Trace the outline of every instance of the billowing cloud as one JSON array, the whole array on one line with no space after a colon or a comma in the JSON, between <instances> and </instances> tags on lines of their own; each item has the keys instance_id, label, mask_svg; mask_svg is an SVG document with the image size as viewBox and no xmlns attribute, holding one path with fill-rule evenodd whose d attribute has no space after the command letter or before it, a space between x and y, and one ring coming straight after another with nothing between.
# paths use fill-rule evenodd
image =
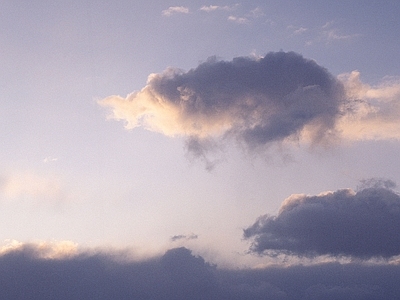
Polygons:
<instances>
[{"instance_id":1,"label":"billowing cloud","mask_svg":"<svg viewBox=\"0 0 400 300\"><path fill-rule=\"evenodd\" d=\"M74 256L51 258L40 255L41 248L31 246L21 247L0 255L0 285L2 289L2 298L7 299L83 299L155 299L171 300L190 299L228 299L232 300L249 299L297 300L302 299L398 299L400 295L398 280L400 276L400 266L387 264L366 265L354 263L346 264L332 263L307 266L302 265L281 267L277 266L258 269L235 270L221 269L209 264L200 256L194 256L188 248L177 248L169 250L163 255L140 261L119 259L118 253L100 252L79 253Z\"/></svg>"},{"instance_id":2,"label":"billowing cloud","mask_svg":"<svg viewBox=\"0 0 400 300\"><path fill-rule=\"evenodd\" d=\"M110 108L112 112L110 117L125 122L126 128L130 129L141 126L149 130L159 132L169 136L181 136L187 138L186 147L192 155L201 159L211 168L216 163L207 157L209 152L218 149L227 141L235 141L251 150L264 149L280 143L299 142L311 144L330 144L342 138L346 140L400 139L400 80L396 78L385 78L381 84L373 86L360 82L360 72L356 71L335 77L315 62L293 52L274 52L262 57L239 57L229 61L222 61L212 57L197 67L186 72L172 67L159 74L150 74L146 87L125 97L111 96L99 101L100 105Z\"/></svg>"},{"instance_id":3,"label":"billowing cloud","mask_svg":"<svg viewBox=\"0 0 400 300\"><path fill-rule=\"evenodd\" d=\"M361 258L381 257L385 258L400 255L400 236L397 231L400 226L400 195L390 189L393 185L393 181L371 181L363 183L373 187L366 187L356 192L350 189L339 190L335 192L327 192L316 196L298 195L292 195L283 202L278 215L274 216L265 215L261 217L250 227L244 230L244 238L253 239L251 250L260 254L268 254L285 253L298 255L315 256L319 255L346 256Z\"/></svg>"},{"instance_id":4,"label":"billowing cloud","mask_svg":"<svg viewBox=\"0 0 400 300\"><path fill-rule=\"evenodd\" d=\"M162 15L166 16L170 16L174 14L181 13L185 14L189 13L189 8L182 6L173 6L175 7L170 7L167 9L162 11Z\"/></svg>"},{"instance_id":5,"label":"billowing cloud","mask_svg":"<svg viewBox=\"0 0 400 300\"><path fill-rule=\"evenodd\" d=\"M171 136L183 136L198 142L197 146L204 144L208 145L222 142L226 139L232 138L252 149L299 137L305 131L312 142L318 142L331 135L334 130L335 122L339 116L344 94L341 83L326 70L315 62L293 52L278 52L268 54L263 58L247 57L239 57L229 61L220 61L212 57L194 69L187 72L171 68L160 74L150 75L146 86L140 91L132 93L125 98L118 96L111 96L100 101L101 105L112 109L111 118L125 121L127 129L131 129L139 126ZM200 147L195 147L197 152Z\"/></svg>"}]
</instances>

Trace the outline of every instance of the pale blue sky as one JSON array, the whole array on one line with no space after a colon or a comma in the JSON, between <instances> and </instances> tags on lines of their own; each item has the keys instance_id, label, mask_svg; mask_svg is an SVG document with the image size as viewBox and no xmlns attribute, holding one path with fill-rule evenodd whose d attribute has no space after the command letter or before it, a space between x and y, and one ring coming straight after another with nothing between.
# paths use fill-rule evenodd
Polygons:
<instances>
[{"instance_id":1,"label":"pale blue sky","mask_svg":"<svg viewBox=\"0 0 400 300\"><path fill-rule=\"evenodd\" d=\"M399 134L394 127L389 140L384 134L376 140L344 140L333 146L290 145L281 150L274 147L258 155L248 154L231 141L218 156L222 161L209 173L201 161L189 159L184 147L184 137L173 138L139 128L125 130L123 122L107 119L110 111L99 105L97 101L112 95L126 96L145 87L149 75L173 67L188 71L211 56L228 61L239 56L262 56L272 51L293 51L315 61L334 76L358 70L364 85L377 86L383 82L395 89L400 86L400 45L398 41L400 5L398 1L214 1L14 1L2 0L0 4L0 136L3 144L0 153L0 241L14 239L22 242L70 240L84 246L124 246L156 252L183 244L215 262L227 265L262 259L243 255L249 245L242 240L242 231L263 214L277 214L282 201L292 194L301 193L315 195L325 191L357 187L359 180L373 177L388 178L400 184ZM198 235L198 239L171 242L172 235ZM398 108L400 96L396 93L390 98Z\"/></svg>"}]
</instances>

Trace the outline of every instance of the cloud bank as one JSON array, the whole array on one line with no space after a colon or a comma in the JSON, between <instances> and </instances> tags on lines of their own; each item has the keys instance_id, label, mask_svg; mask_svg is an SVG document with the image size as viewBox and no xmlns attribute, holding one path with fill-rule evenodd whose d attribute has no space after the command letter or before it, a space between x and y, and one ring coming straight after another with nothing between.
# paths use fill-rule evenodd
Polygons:
<instances>
[{"instance_id":1,"label":"cloud bank","mask_svg":"<svg viewBox=\"0 0 400 300\"><path fill-rule=\"evenodd\" d=\"M233 140L251 150L263 149L278 143L303 142L311 145L336 142L340 138L351 140L362 140L400 138L400 80L391 78L374 87L361 82L359 72L355 71L335 77L315 62L293 52L272 52L263 57L238 57L230 61L221 61L211 57L197 67L186 72L175 68L170 68L159 74L151 74L146 85L142 90L132 93L125 98L118 96L111 96L99 101L100 105L111 109L110 117L125 122L126 128L131 129L139 126L169 136L187 137L186 147L192 155L203 158L212 150L216 149L227 141Z\"/></svg>"},{"instance_id":2,"label":"cloud bank","mask_svg":"<svg viewBox=\"0 0 400 300\"><path fill-rule=\"evenodd\" d=\"M302 266L270 267L261 269L233 270L224 270L205 262L202 257L193 255L189 249L179 248L168 250L164 255L141 261L129 261L117 253L93 252L54 258L46 258L39 247L25 245L0 255L0 285L2 289L2 299L61 299L154 299L173 300L188 299L231 299L283 299L288 300L309 299L397 299L400 295L398 280L400 273L399 265L382 264L370 265L352 263L343 265L336 263Z\"/></svg>"},{"instance_id":3,"label":"cloud bank","mask_svg":"<svg viewBox=\"0 0 400 300\"><path fill-rule=\"evenodd\" d=\"M292 195L284 201L277 216L263 215L251 226L244 230L244 238L253 239L251 251L261 254L272 254L281 253L311 256L325 255L338 256L349 256L364 259L374 257L389 258L400 254L400 236L397 231L400 226L400 196L391 189L393 182L382 182L372 181L370 187L364 188L356 192L350 189L339 190L334 192L327 192L316 196L298 195Z\"/></svg>"}]
</instances>

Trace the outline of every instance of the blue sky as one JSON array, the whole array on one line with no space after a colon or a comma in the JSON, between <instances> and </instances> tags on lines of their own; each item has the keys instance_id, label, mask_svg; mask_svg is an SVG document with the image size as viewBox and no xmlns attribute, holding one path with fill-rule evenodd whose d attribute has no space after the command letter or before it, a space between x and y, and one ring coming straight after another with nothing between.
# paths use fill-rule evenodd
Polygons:
<instances>
[{"instance_id":1,"label":"blue sky","mask_svg":"<svg viewBox=\"0 0 400 300\"><path fill-rule=\"evenodd\" d=\"M177 247L185 247L209 263L222 268L248 268L293 262L346 261L359 253L348 250L317 252L318 247L299 249L280 240L283 248L273 248L267 237L273 235L270 218L293 222L283 203L300 203L299 212L320 214L300 204L315 201L322 205L327 198L342 201L340 190L347 189L350 201L359 201L358 191L367 199L377 190L375 201L397 206L400 161L398 157L400 130L400 66L398 41L400 4L396 1L238 1L52 1L4 1L0 2L0 62L0 136L3 142L0 154L0 237L5 253L31 245L47 245L59 251L94 251L98 249L128 249L134 257L154 257ZM375 250L361 259L369 260L383 256L397 263L400 245L393 251ZM372 216L357 223L329 224L347 231L346 226L381 226ZM338 217L350 207L333 206ZM393 216L394 227L400 216L390 210L382 212ZM377 242L392 238L388 235L376 234ZM302 226L304 215L292 215Z\"/></svg>"}]
</instances>

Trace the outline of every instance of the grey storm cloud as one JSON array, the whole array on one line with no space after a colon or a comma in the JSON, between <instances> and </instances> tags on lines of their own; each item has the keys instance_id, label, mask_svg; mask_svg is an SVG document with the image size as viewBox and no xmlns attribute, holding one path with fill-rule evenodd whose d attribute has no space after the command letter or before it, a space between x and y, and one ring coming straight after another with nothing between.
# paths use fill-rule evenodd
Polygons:
<instances>
[{"instance_id":1,"label":"grey storm cloud","mask_svg":"<svg viewBox=\"0 0 400 300\"><path fill-rule=\"evenodd\" d=\"M343 84L325 69L312 60L307 59L294 52L272 52L260 58L252 57L238 57L230 61L222 61L212 57L197 67L186 72L175 68L169 68L164 73L150 75L147 84L142 90L133 93L124 98L117 96L111 96L100 101L101 105L113 109L110 117L126 122L126 128L134 128L139 126L171 136L182 136L188 138L187 149L202 158L209 149L210 145L219 144L228 139L233 139L251 149L255 149L290 139L297 139L302 135L315 144L334 134L334 126L343 106L344 96Z\"/></svg>"},{"instance_id":2,"label":"grey storm cloud","mask_svg":"<svg viewBox=\"0 0 400 300\"><path fill-rule=\"evenodd\" d=\"M142 261L128 261L123 258L119 260L116 254L104 253L79 254L62 258L51 259L42 257L40 247L21 247L0 255L0 282L2 299L30 299L35 300L60 299L106 299L119 300L130 299L177 300L184 299L231 300L256 299L288 300L311 299L400 299L400 286L397 281L400 276L400 266L395 264L382 264L368 265L360 263L326 263L307 266L301 265L280 267L276 266L254 269L221 269L208 263L201 256L194 256L188 248L177 248L169 250L163 255Z\"/></svg>"},{"instance_id":3,"label":"grey storm cloud","mask_svg":"<svg viewBox=\"0 0 400 300\"><path fill-rule=\"evenodd\" d=\"M244 238L253 239L251 251L261 254L283 253L310 256L324 255L339 256L347 256L365 259L375 257L389 258L400 254L400 196L390 188L396 185L391 181L372 180L363 182L364 186L372 186L361 189L356 192L350 189L339 190L334 192L327 192L316 196L298 195L293 195L284 201L277 216L263 215L251 226L244 230Z\"/></svg>"}]
</instances>

